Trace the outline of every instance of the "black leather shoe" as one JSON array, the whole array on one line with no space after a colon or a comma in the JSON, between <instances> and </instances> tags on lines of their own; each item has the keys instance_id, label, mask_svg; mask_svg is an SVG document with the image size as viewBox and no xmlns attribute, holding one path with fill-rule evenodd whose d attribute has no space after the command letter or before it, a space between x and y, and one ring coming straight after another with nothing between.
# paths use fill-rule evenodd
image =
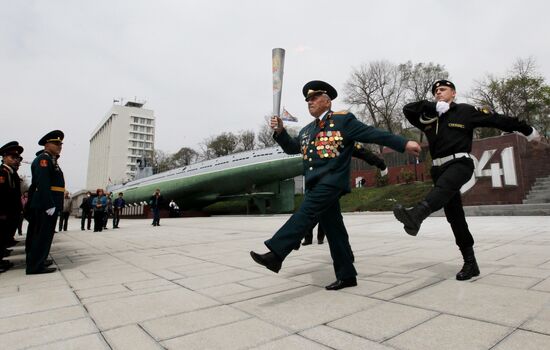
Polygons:
<instances>
[{"instance_id":1,"label":"black leather shoe","mask_svg":"<svg viewBox=\"0 0 550 350\"><path fill-rule=\"evenodd\" d=\"M9 269L15 265L10 261L6 260L0 260L0 267L6 269L6 270Z\"/></svg>"},{"instance_id":2,"label":"black leather shoe","mask_svg":"<svg viewBox=\"0 0 550 350\"><path fill-rule=\"evenodd\" d=\"M43 264L45 266L43 267L48 267L52 265L53 263L54 262L50 259L46 259L48 260L45 260Z\"/></svg>"},{"instance_id":3,"label":"black leather shoe","mask_svg":"<svg viewBox=\"0 0 550 350\"><path fill-rule=\"evenodd\" d=\"M36 271L30 272L26 272L27 275L40 274L52 273L56 271L57 271L57 269L52 267L44 267Z\"/></svg>"},{"instance_id":4,"label":"black leather shoe","mask_svg":"<svg viewBox=\"0 0 550 350\"><path fill-rule=\"evenodd\" d=\"M325 287L327 291L328 290L338 290L349 287L357 286L357 281L355 277L351 278L350 278L342 280L337 280L331 284Z\"/></svg>"},{"instance_id":5,"label":"black leather shoe","mask_svg":"<svg viewBox=\"0 0 550 350\"><path fill-rule=\"evenodd\" d=\"M319 245L324 244L324 240L319 240L318 243Z\"/></svg>"},{"instance_id":6,"label":"black leather shoe","mask_svg":"<svg viewBox=\"0 0 550 350\"><path fill-rule=\"evenodd\" d=\"M282 262L273 252L269 252L265 254L258 254L252 251L251 250L250 254L253 260L257 263L264 266L270 270L276 273L278 273L281 268Z\"/></svg>"},{"instance_id":7,"label":"black leather shoe","mask_svg":"<svg viewBox=\"0 0 550 350\"><path fill-rule=\"evenodd\" d=\"M313 242L309 240L305 240L302 242L302 246L305 246L313 244L311 243Z\"/></svg>"}]
</instances>

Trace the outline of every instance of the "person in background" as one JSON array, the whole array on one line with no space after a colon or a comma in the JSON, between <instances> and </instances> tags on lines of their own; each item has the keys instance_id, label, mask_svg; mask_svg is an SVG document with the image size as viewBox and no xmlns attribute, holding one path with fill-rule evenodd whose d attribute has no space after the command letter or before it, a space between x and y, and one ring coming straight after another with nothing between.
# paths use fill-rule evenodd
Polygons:
<instances>
[{"instance_id":1,"label":"person in background","mask_svg":"<svg viewBox=\"0 0 550 350\"><path fill-rule=\"evenodd\" d=\"M180 215L180 211L179 207L176 202L172 199L169 204L170 217L179 217Z\"/></svg>"},{"instance_id":2,"label":"person in background","mask_svg":"<svg viewBox=\"0 0 550 350\"><path fill-rule=\"evenodd\" d=\"M89 190L86 194L86 197L84 197L80 206L82 212L81 217L81 230L84 231L85 229L85 224L87 220L87 230L91 230L91 222L93 215L93 210L91 193Z\"/></svg>"},{"instance_id":3,"label":"person in background","mask_svg":"<svg viewBox=\"0 0 550 350\"><path fill-rule=\"evenodd\" d=\"M103 229L105 230L109 229L107 227L108 223L108 219L113 216L113 208L112 197L112 193L108 192L105 192L106 199L107 201L107 205L105 209L105 213L103 219Z\"/></svg>"},{"instance_id":4,"label":"person in background","mask_svg":"<svg viewBox=\"0 0 550 350\"><path fill-rule=\"evenodd\" d=\"M39 140L38 144L45 147L43 152L38 153L31 166L32 178L31 186L30 207L32 219L29 225L33 228L28 230L26 245L26 274L42 274L55 272L57 268L49 267L54 261L48 259L53 239L57 218L62 207L65 190L65 182L63 173L57 161L61 152L64 138L64 133L60 130L53 130Z\"/></svg>"},{"instance_id":5,"label":"person in background","mask_svg":"<svg viewBox=\"0 0 550 350\"><path fill-rule=\"evenodd\" d=\"M0 272L4 272L13 266L13 263L7 260L3 260L3 258L9 256L11 251L7 249L18 242L13 239L20 222L20 217L22 212L21 201L20 183L21 181L17 171L22 160L21 155L24 150L16 140L8 143L0 148L0 154L2 157L2 163L0 166Z\"/></svg>"},{"instance_id":6,"label":"person in background","mask_svg":"<svg viewBox=\"0 0 550 350\"><path fill-rule=\"evenodd\" d=\"M102 232L104 225L104 216L106 215L107 199L103 190L100 188L96 190L96 197L92 199L92 204L94 215L94 232Z\"/></svg>"},{"instance_id":7,"label":"person in background","mask_svg":"<svg viewBox=\"0 0 550 350\"><path fill-rule=\"evenodd\" d=\"M67 231L68 224L68 220L70 215L72 200L68 191L66 191L64 195L63 206L60 216L58 228L59 232L63 231Z\"/></svg>"},{"instance_id":8,"label":"person in background","mask_svg":"<svg viewBox=\"0 0 550 350\"><path fill-rule=\"evenodd\" d=\"M122 210L125 206L125 201L123 198L123 194L121 191L119 194L118 192L118 197L114 200L113 205L113 229L119 228L120 216L122 214Z\"/></svg>"},{"instance_id":9,"label":"person in background","mask_svg":"<svg viewBox=\"0 0 550 350\"><path fill-rule=\"evenodd\" d=\"M160 208L164 201L163 197L160 193L160 189L157 188L154 194L150 197L149 204L150 205L152 210L153 210L153 220L152 225L155 226L160 226Z\"/></svg>"},{"instance_id":10,"label":"person in background","mask_svg":"<svg viewBox=\"0 0 550 350\"><path fill-rule=\"evenodd\" d=\"M18 232L19 236L22 236L22 227L24 219L25 216L23 212L27 206L28 200L28 191L24 191L24 192L21 197L21 206L23 211L22 212L20 219L18 228Z\"/></svg>"}]
</instances>

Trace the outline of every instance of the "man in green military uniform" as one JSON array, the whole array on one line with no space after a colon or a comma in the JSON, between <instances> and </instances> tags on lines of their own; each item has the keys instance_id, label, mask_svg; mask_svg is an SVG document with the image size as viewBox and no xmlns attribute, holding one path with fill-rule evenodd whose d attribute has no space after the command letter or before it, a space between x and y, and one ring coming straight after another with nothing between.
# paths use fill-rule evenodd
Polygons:
<instances>
[{"instance_id":1,"label":"man in green military uniform","mask_svg":"<svg viewBox=\"0 0 550 350\"><path fill-rule=\"evenodd\" d=\"M326 230L337 281L325 287L329 290L336 290L357 285L356 277L357 273L353 265L348 236L340 210L339 198L350 191L350 164L355 142L374 143L387 146L401 152L406 151L416 155L420 153L420 147L417 143L361 123L349 112L331 112L331 101L338 96L336 90L326 82L312 81L303 86L303 94L308 104L309 113L316 119L303 128L296 138L291 138L284 128L282 120L278 117L271 118L271 126L275 131L274 138L287 154L302 154L305 177L305 197L298 211L277 231L273 237L265 242L270 251L264 254L250 253L254 261L275 272L279 271L286 256L296 247L309 229L319 222Z\"/></svg>"},{"instance_id":2,"label":"man in green military uniform","mask_svg":"<svg viewBox=\"0 0 550 350\"><path fill-rule=\"evenodd\" d=\"M381 172L381 176L387 175L388 171L385 161L377 156L369 150L363 147L360 143L356 143L351 157L363 160L370 165L376 166ZM313 240L313 226L306 234L302 243L303 247L312 244ZM322 227L318 224L317 237L318 244L323 244L326 234Z\"/></svg>"},{"instance_id":3,"label":"man in green military uniform","mask_svg":"<svg viewBox=\"0 0 550 350\"><path fill-rule=\"evenodd\" d=\"M0 272L4 272L14 265L10 262L2 259L10 254L7 248L17 243L14 239L15 233L19 224L22 211L21 199L20 178L17 172L22 159L21 156L23 149L16 140L8 143L0 148L0 156L2 156L2 163L0 166Z\"/></svg>"},{"instance_id":4,"label":"man in green military uniform","mask_svg":"<svg viewBox=\"0 0 550 350\"><path fill-rule=\"evenodd\" d=\"M57 218L62 207L65 190L65 183L63 173L57 163L62 147L64 136L63 132L59 130L55 130L50 132L40 139L38 144L44 147L44 151L38 154L31 166L32 178L31 189L35 189L31 196L31 202L30 207L32 211L32 229L28 234L32 236L27 240L28 246L26 247L27 257L27 261L26 274L35 274L50 273L57 270L49 266L52 260L47 260L52 242Z\"/></svg>"}]
</instances>

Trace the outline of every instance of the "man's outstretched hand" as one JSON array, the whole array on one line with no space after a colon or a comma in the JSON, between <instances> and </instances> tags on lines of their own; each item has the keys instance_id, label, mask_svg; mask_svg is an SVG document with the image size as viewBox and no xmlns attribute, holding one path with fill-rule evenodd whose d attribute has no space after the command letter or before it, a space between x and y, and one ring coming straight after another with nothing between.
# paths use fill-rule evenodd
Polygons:
<instances>
[{"instance_id":1,"label":"man's outstretched hand","mask_svg":"<svg viewBox=\"0 0 550 350\"><path fill-rule=\"evenodd\" d=\"M417 142L413 141L408 141L405 148L405 151L408 153L418 157L419 156L421 151L421 147Z\"/></svg>"}]
</instances>

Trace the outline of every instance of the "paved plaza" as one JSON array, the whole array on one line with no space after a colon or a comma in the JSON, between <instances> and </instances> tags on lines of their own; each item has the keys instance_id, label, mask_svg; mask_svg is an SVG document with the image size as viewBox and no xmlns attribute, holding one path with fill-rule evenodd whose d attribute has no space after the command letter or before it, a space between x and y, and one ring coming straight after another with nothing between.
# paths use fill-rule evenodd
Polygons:
<instances>
[{"instance_id":1,"label":"paved plaza","mask_svg":"<svg viewBox=\"0 0 550 350\"><path fill-rule=\"evenodd\" d=\"M482 276L463 283L454 279L463 262L445 218L432 216L423 225L418 237L408 237L390 213L344 215L356 259L359 286L338 291L326 291L323 287L335 280L327 243L303 247L289 256L278 275L252 262L248 251L265 252L264 242L289 216L254 216L163 219L160 227L152 227L149 220L121 220L120 229L98 233L80 231L78 220L69 221L70 230L56 235L51 254L59 270L53 274L25 276L23 246L16 246L10 259L17 266L0 276L0 349L7 349L303 349L475 349L522 350L550 348L550 216L512 217L469 217L469 224L476 240L476 252Z\"/></svg>"}]
</instances>

